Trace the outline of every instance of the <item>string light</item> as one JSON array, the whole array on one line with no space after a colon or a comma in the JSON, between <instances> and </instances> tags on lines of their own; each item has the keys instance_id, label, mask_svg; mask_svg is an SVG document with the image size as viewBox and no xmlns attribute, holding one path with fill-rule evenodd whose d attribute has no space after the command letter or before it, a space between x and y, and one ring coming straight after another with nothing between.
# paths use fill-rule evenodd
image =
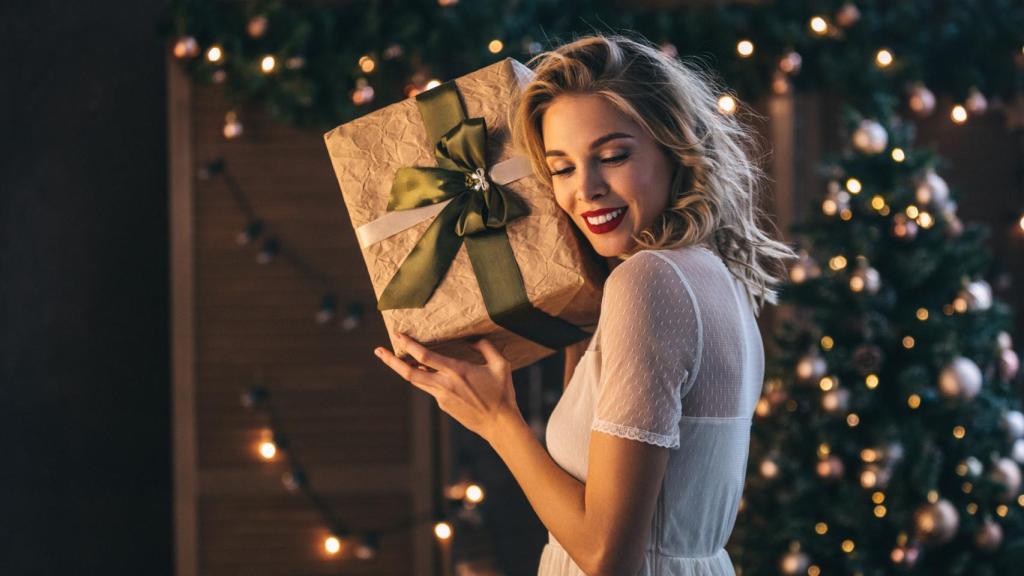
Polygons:
<instances>
[{"instance_id":1,"label":"string light","mask_svg":"<svg viewBox=\"0 0 1024 576\"><path fill-rule=\"evenodd\" d=\"M243 131L243 124L238 120L238 116L236 112L232 110L227 112L225 116L225 123L223 129L223 136L228 139L233 139L242 135Z\"/></svg>"},{"instance_id":2,"label":"string light","mask_svg":"<svg viewBox=\"0 0 1024 576\"><path fill-rule=\"evenodd\" d=\"M847 261L845 257L841 255L833 256L829 261L829 267L834 271L838 271L843 269L847 266Z\"/></svg>"},{"instance_id":3,"label":"string light","mask_svg":"<svg viewBox=\"0 0 1024 576\"><path fill-rule=\"evenodd\" d=\"M829 27L827 21L823 17L819 16L815 16L810 19L809 24L810 29L818 36L822 36L828 33L828 29Z\"/></svg>"},{"instance_id":4,"label":"string light","mask_svg":"<svg viewBox=\"0 0 1024 576\"><path fill-rule=\"evenodd\" d=\"M426 84L424 89L429 90L441 85L441 81L437 79L430 79Z\"/></svg>"},{"instance_id":5,"label":"string light","mask_svg":"<svg viewBox=\"0 0 1024 576\"><path fill-rule=\"evenodd\" d=\"M891 156L894 161L898 163L902 163L905 159L905 153L902 148L896 147L891 150Z\"/></svg>"},{"instance_id":6,"label":"string light","mask_svg":"<svg viewBox=\"0 0 1024 576\"><path fill-rule=\"evenodd\" d=\"M739 55L744 58L750 57L754 51L754 44L749 40L745 39L738 42L736 46L736 50Z\"/></svg>"},{"instance_id":7,"label":"string light","mask_svg":"<svg viewBox=\"0 0 1024 576\"><path fill-rule=\"evenodd\" d=\"M950 113L950 117L953 122L957 124L962 124L966 122L968 118L968 114L963 105L957 104L952 109Z\"/></svg>"},{"instance_id":8,"label":"string light","mask_svg":"<svg viewBox=\"0 0 1024 576\"><path fill-rule=\"evenodd\" d=\"M893 60L893 55L888 49L884 48L877 51L875 59L878 67L883 68L888 68L892 64Z\"/></svg>"},{"instance_id":9,"label":"string light","mask_svg":"<svg viewBox=\"0 0 1024 576\"><path fill-rule=\"evenodd\" d=\"M902 340L902 344L905 349L912 349L915 345L915 339L909 335L905 335Z\"/></svg>"},{"instance_id":10,"label":"string light","mask_svg":"<svg viewBox=\"0 0 1024 576\"><path fill-rule=\"evenodd\" d=\"M207 50L206 55L207 60L212 63L216 63L221 61L223 57L223 51L220 45L214 44Z\"/></svg>"},{"instance_id":11,"label":"string light","mask_svg":"<svg viewBox=\"0 0 1024 576\"><path fill-rule=\"evenodd\" d=\"M921 396L915 393L910 395L907 400L908 406L912 409L917 409L921 403Z\"/></svg>"},{"instance_id":12,"label":"string light","mask_svg":"<svg viewBox=\"0 0 1024 576\"><path fill-rule=\"evenodd\" d=\"M830 336L826 335L820 339L821 346L825 351L829 351L833 348L834 342Z\"/></svg>"},{"instance_id":13,"label":"string light","mask_svg":"<svg viewBox=\"0 0 1024 576\"><path fill-rule=\"evenodd\" d=\"M436 537L441 540L448 540L452 535L452 528L450 524L446 521L440 521L435 524L434 528L434 532Z\"/></svg>"},{"instance_id":14,"label":"string light","mask_svg":"<svg viewBox=\"0 0 1024 576\"><path fill-rule=\"evenodd\" d=\"M818 522L815 526L815 530L817 534L822 535L826 534L828 531L828 527L827 523L823 522Z\"/></svg>"},{"instance_id":15,"label":"string light","mask_svg":"<svg viewBox=\"0 0 1024 576\"><path fill-rule=\"evenodd\" d=\"M274 56L270 55L265 55L261 60L260 67L262 72L266 74L271 73L275 69L276 63Z\"/></svg>"},{"instance_id":16,"label":"string light","mask_svg":"<svg viewBox=\"0 0 1024 576\"><path fill-rule=\"evenodd\" d=\"M499 53L503 50L504 46L502 41L498 39L494 39L489 42L488 47L489 52L495 54Z\"/></svg>"},{"instance_id":17,"label":"string light","mask_svg":"<svg viewBox=\"0 0 1024 576\"><path fill-rule=\"evenodd\" d=\"M179 37L175 43L173 50L174 56L179 59L186 59L195 57L199 52L199 47L195 38L190 36Z\"/></svg>"},{"instance_id":18,"label":"string light","mask_svg":"<svg viewBox=\"0 0 1024 576\"><path fill-rule=\"evenodd\" d=\"M364 73L371 73L375 69L376 63L369 55L364 55L359 58L358 63L360 70Z\"/></svg>"},{"instance_id":19,"label":"string light","mask_svg":"<svg viewBox=\"0 0 1024 576\"><path fill-rule=\"evenodd\" d=\"M916 316L918 320L922 321L926 321L929 317L929 311L925 308L918 308L916 312Z\"/></svg>"},{"instance_id":20,"label":"string light","mask_svg":"<svg viewBox=\"0 0 1024 576\"><path fill-rule=\"evenodd\" d=\"M878 387L879 381L879 377L874 374L868 374L865 379L865 386L869 389L874 389Z\"/></svg>"},{"instance_id":21,"label":"string light","mask_svg":"<svg viewBox=\"0 0 1024 576\"><path fill-rule=\"evenodd\" d=\"M852 194L857 195L862 189L862 185L860 181L855 178L848 178L845 184L846 189Z\"/></svg>"},{"instance_id":22,"label":"string light","mask_svg":"<svg viewBox=\"0 0 1024 576\"><path fill-rule=\"evenodd\" d=\"M722 114L730 115L734 113L736 108L736 104L735 100L732 96L728 95L722 95L718 100L718 109Z\"/></svg>"},{"instance_id":23,"label":"string light","mask_svg":"<svg viewBox=\"0 0 1024 576\"><path fill-rule=\"evenodd\" d=\"M324 547L326 552L331 555L335 555L339 553L341 549L341 542L339 538L333 535L327 536L324 541Z\"/></svg>"}]
</instances>

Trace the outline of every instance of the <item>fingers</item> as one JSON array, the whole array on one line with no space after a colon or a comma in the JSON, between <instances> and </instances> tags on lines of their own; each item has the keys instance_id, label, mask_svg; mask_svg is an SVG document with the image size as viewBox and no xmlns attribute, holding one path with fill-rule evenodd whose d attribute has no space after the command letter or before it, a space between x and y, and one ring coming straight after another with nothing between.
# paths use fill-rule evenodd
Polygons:
<instances>
[{"instance_id":1,"label":"fingers","mask_svg":"<svg viewBox=\"0 0 1024 576\"><path fill-rule=\"evenodd\" d=\"M482 338L471 345L482 354L488 364L496 366L503 366L507 364L507 360L488 339Z\"/></svg>"},{"instance_id":2,"label":"fingers","mask_svg":"<svg viewBox=\"0 0 1024 576\"><path fill-rule=\"evenodd\" d=\"M437 376L434 373L420 367L415 368L396 356L390 351L384 348L376 348L375 353L384 363L401 377L421 389L435 396L442 388L436 380Z\"/></svg>"},{"instance_id":3,"label":"fingers","mask_svg":"<svg viewBox=\"0 0 1024 576\"><path fill-rule=\"evenodd\" d=\"M397 333L397 340L402 343L408 353L419 363L433 369L438 370L445 369L452 372L457 372L459 361L437 353L430 350L404 334Z\"/></svg>"}]
</instances>

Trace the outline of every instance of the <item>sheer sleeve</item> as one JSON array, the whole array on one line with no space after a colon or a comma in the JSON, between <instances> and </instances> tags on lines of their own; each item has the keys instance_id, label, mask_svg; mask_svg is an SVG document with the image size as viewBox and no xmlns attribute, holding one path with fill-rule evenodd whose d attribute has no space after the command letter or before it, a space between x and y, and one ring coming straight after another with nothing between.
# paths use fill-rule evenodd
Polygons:
<instances>
[{"instance_id":1,"label":"sheer sleeve","mask_svg":"<svg viewBox=\"0 0 1024 576\"><path fill-rule=\"evenodd\" d=\"M646 250L635 254L617 266L605 282L601 310L599 342L601 354L601 367L592 430L674 449L679 447L679 424L682 413L682 401L698 370L702 346L700 316L692 291L676 264L657 252Z\"/></svg>"}]
</instances>

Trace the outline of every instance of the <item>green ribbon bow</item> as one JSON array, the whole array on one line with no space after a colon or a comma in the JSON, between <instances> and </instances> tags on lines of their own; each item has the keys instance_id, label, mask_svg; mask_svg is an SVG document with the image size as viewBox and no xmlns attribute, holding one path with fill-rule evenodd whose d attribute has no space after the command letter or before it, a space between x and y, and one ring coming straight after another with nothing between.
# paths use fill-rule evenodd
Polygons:
<instances>
[{"instance_id":1,"label":"green ribbon bow","mask_svg":"<svg viewBox=\"0 0 1024 576\"><path fill-rule=\"evenodd\" d=\"M505 229L507 224L530 213L528 207L517 195L489 180L486 160L487 134L484 118L467 118L455 83L451 81L417 95L416 101L430 140L435 143L436 167L400 167L393 180L387 211L405 210L451 200L434 219L385 288L378 303L378 310L424 307L449 269L460 247L464 242L489 315L499 326L549 348L559 349L591 336L570 323L533 307L526 294L522 277Z\"/></svg>"}]
</instances>

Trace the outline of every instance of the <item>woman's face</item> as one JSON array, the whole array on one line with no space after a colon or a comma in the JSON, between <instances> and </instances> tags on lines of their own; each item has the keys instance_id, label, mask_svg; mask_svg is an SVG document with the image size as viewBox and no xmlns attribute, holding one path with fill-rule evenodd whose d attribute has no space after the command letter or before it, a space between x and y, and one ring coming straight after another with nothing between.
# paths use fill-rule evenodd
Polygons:
<instances>
[{"instance_id":1,"label":"woman's face","mask_svg":"<svg viewBox=\"0 0 1024 576\"><path fill-rule=\"evenodd\" d=\"M643 128L599 95L560 95L552 101L542 117L542 134L548 167L557 204L568 214L589 240L599 255L611 257L628 253L635 243L631 236L650 226L667 207L674 164L669 156Z\"/></svg>"}]
</instances>

